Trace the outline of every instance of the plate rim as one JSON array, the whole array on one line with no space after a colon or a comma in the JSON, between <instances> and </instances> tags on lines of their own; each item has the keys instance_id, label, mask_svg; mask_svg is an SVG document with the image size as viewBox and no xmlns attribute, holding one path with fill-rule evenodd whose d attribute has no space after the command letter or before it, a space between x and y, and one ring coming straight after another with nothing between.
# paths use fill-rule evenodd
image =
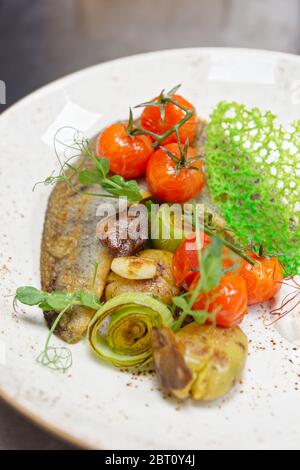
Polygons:
<instances>
[{"instance_id":1,"label":"plate rim","mask_svg":"<svg viewBox=\"0 0 300 470\"><path fill-rule=\"evenodd\" d=\"M222 51L227 54L234 54L238 53L242 54L265 55L277 57L284 57L291 60L300 62L300 55L273 50L238 47L228 47L224 46L216 47L203 47L196 46L192 47L188 47L164 49L138 53L126 56L122 56L117 58L96 63L92 65L79 69L57 78L39 87L18 100L2 112L0 114L0 119L7 116L8 113L14 112L16 108L27 104L27 102L37 98L45 93L52 88L61 86L63 82L67 82L93 70L99 67L120 63L124 61L138 59L144 57L156 56L168 54L176 54L185 52L187 53L197 51L210 53Z\"/></svg>"},{"instance_id":2,"label":"plate rim","mask_svg":"<svg viewBox=\"0 0 300 470\"><path fill-rule=\"evenodd\" d=\"M143 52L104 61L74 71L68 74L62 76L40 87L21 98L0 113L0 122L8 117L18 109L53 90L58 89L64 84L76 80L82 75L90 73L94 69L100 67L104 67L130 60L137 60L144 57L156 57L171 54L173 55L198 51L204 53L212 54L223 51L225 55L244 54L250 54L257 56L279 57L288 59L296 62L300 62L300 56L296 54L272 50L237 47L203 47L195 46L191 47L174 48ZM0 400L23 417L33 424L61 440L80 449L91 450L94 448L89 440L82 437L76 437L70 432L63 430L57 425L40 416L29 408L22 404L10 393L0 385ZM106 447L101 445L96 449L103 450L110 450Z\"/></svg>"}]
</instances>

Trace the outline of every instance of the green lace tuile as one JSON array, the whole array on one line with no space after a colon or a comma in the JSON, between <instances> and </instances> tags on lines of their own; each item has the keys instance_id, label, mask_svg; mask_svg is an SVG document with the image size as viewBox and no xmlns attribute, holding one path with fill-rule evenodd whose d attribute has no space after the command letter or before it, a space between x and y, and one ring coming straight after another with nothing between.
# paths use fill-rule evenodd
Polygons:
<instances>
[{"instance_id":1,"label":"green lace tuile","mask_svg":"<svg viewBox=\"0 0 300 470\"><path fill-rule=\"evenodd\" d=\"M300 227L299 223L300 207L300 120L285 128L278 121L277 117L269 111L263 112L256 108L251 109L234 102L220 102L213 112L207 130L206 156L205 160L208 185L214 202L218 205L228 225L235 232L242 243L263 244L266 253L271 254L281 252L281 260L288 275L300 273Z\"/></svg>"}]
</instances>

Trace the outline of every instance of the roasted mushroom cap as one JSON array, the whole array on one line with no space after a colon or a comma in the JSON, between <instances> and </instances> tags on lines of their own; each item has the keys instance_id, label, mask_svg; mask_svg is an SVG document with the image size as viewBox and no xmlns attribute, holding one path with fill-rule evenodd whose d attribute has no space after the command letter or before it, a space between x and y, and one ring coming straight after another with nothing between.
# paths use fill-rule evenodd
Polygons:
<instances>
[{"instance_id":1,"label":"roasted mushroom cap","mask_svg":"<svg viewBox=\"0 0 300 470\"><path fill-rule=\"evenodd\" d=\"M170 328L162 328L153 330L153 357L157 373L164 388L178 398L185 399L190 395L196 400L213 400L223 396L231 389L241 376L247 357L248 343L247 338L241 330L237 327L225 329L216 327L212 325L202 325L192 322L175 334Z\"/></svg>"},{"instance_id":2,"label":"roasted mushroom cap","mask_svg":"<svg viewBox=\"0 0 300 470\"><path fill-rule=\"evenodd\" d=\"M111 255L115 257L124 256L129 256L134 255L143 249L147 243L148 233L148 221L142 213L136 216L130 215L126 210L114 216L105 217L97 224L96 235L100 240L103 246L107 247Z\"/></svg>"}]
</instances>

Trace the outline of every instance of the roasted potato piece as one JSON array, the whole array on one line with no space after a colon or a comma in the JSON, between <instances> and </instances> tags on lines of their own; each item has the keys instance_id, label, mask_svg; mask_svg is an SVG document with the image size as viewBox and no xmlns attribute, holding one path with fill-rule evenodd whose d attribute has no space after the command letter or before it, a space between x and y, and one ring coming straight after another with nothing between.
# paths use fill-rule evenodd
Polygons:
<instances>
[{"instance_id":1,"label":"roasted potato piece","mask_svg":"<svg viewBox=\"0 0 300 470\"><path fill-rule=\"evenodd\" d=\"M106 300L126 292L142 292L151 295L168 304L171 304L173 296L177 295L178 291L176 287L173 279L171 267L172 261L172 253L161 250L148 249L139 253L139 257L153 260L157 263L156 274L152 279L140 280L132 280L126 279L112 272L109 274L105 291Z\"/></svg>"},{"instance_id":2,"label":"roasted potato piece","mask_svg":"<svg viewBox=\"0 0 300 470\"><path fill-rule=\"evenodd\" d=\"M153 357L157 373L164 388L178 398L184 399L191 395L196 400L213 400L221 397L227 393L240 378L246 361L248 348L248 340L239 327L225 329L216 327L212 325L202 325L192 322L175 334L171 329L166 328L154 329L153 334Z\"/></svg>"}]
</instances>

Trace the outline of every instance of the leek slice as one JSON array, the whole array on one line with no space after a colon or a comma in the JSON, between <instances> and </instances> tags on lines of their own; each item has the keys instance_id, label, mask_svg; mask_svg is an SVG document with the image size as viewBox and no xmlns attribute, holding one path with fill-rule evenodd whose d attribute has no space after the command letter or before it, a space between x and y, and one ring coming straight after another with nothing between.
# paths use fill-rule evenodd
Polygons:
<instances>
[{"instance_id":1,"label":"leek slice","mask_svg":"<svg viewBox=\"0 0 300 470\"><path fill-rule=\"evenodd\" d=\"M90 323L88 331L88 338L90 346L97 355L119 367L135 367L143 365L150 361L152 356L152 328L163 326L170 327L173 322L172 314L166 305L148 295L139 293L126 293L113 298L104 304L97 312Z\"/></svg>"}]
</instances>

